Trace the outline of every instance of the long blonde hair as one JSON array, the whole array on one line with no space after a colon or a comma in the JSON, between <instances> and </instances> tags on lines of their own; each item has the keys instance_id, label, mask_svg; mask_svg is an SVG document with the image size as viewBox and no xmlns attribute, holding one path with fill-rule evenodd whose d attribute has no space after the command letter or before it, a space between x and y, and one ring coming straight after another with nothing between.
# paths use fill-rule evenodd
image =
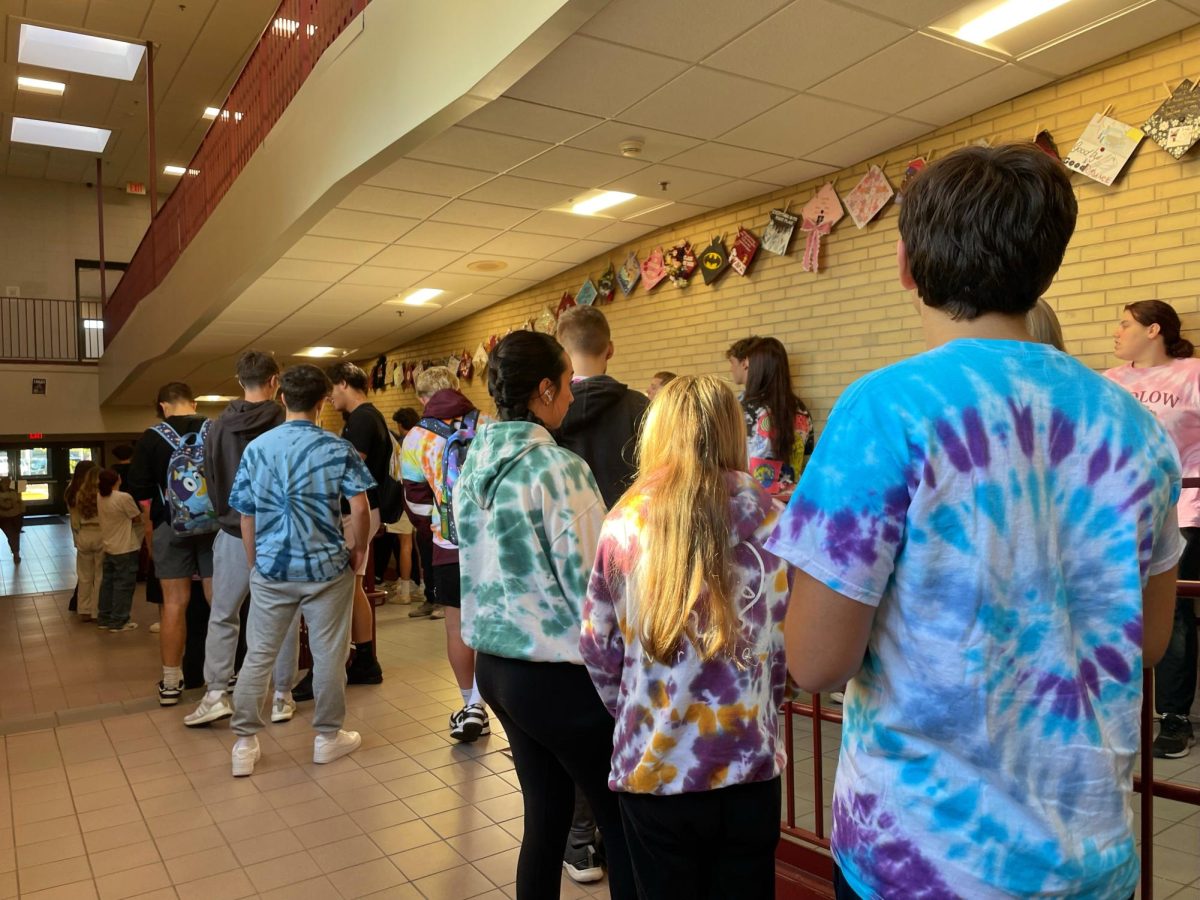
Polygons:
<instances>
[{"instance_id":1,"label":"long blonde hair","mask_svg":"<svg viewBox=\"0 0 1200 900\"><path fill-rule=\"evenodd\" d=\"M86 471L83 481L75 497L76 506L83 519L91 519L98 515L99 478L101 470L99 466L93 466Z\"/></svg>"},{"instance_id":2,"label":"long blonde hair","mask_svg":"<svg viewBox=\"0 0 1200 900\"><path fill-rule=\"evenodd\" d=\"M744 471L747 466L745 424L739 401L725 382L714 376L681 376L664 385L649 408L638 446L638 477L629 494L649 496L639 537L639 558L632 577L638 594L636 626L645 653L659 662L669 664L685 640L693 645L702 660L735 655L741 623L735 610L727 471Z\"/></svg>"}]
</instances>

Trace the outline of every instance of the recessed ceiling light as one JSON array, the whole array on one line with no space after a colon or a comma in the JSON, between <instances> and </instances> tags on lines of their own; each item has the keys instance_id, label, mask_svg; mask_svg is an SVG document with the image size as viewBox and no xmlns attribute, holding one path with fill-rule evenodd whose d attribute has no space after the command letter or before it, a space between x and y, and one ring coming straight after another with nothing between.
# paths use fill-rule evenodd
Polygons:
<instances>
[{"instance_id":1,"label":"recessed ceiling light","mask_svg":"<svg viewBox=\"0 0 1200 900\"><path fill-rule=\"evenodd\" d=\"M63 83L39 79L23 76L18 76L18 89L30 92L61 96L65 90L65 84Z\"/></svg>"},{"instance_id":2,"label":"recessed ceiling light","mask_svg":"<svg viewBox=\"0 0 1200 900\"><path fill-rule=\"evenodd\" d=\"M430 300L444 293L442 289L428 288L420 289L405 297L402 302L406 305L419 306L426 304Z\"/></svg>"},{"instance_id":3,"label":"recessed ceiling light","mask_svg":"<svg viewBox=\"0 0 1200 900\"><path fill-rule=\"evenodd\" d=\"M185 175L196 176L200 173L198 169L188 168L172 165L166 165L163 170L164 174L174 176L181 176Z\"/></svg>"},{"instance_id":4,"label":"recessed ceiling light","mask_svg":"<svg viewBox=\"0 0 1200 900\"><path fill-rule=\"evenodd\" d=\"M635 194L616 191L603 191L585 200L575 204L570 208L573 213L579 215L591 215L634 198Z\"/></svg>"},{"instance_id":5,"label":"recessed ceiling light","mask_svg":"<svg viewBox=\"0 0 1200 900\"><path fill-rule=\"evenodd\" d=\"M88 330L103 330L104 326L103 320L99 319L83 319L83 327Z\"/></svg>"},{"instance_id":6,"label":"recessed ceiling light","mask_svg":"<svg viewBox=\"0 0 1200 900\"><path fill-rule=\"evenodd\" d=\"M111 135L111 131L107 129L19 117L13 117L10 137L13 142L32 144L71 150L78 150L96 153L103 152Z\"/></svg>"},{"instance_id":7,"label":"recessed ceiling light","mask_svg":"<svg viewBox=\"0 0 1200 900\"><path fill-rule=\"evenodd\" d=\"M233 396L210 394L206 394L195 397L196 402L201 403L211 403L228 402L237 399Z\"/></svg>"},{"instance_id":8,"label":"recessed ceiling light","mask_svg":"<svg viewBox=\"0 0 1200 900\"><path fill-rule=\"evenodd\" d=\"M488 273L500 271L508 267L508 263L500 260L478 260L467 264L466 268L471 271Z\"/></svg>"},{"instance_id":9,"label":"recessed ceiling light","mask_svg":"<svg viewBox=\"0 0 1200 900\"><path fill-rule=\"evenodd\" d=\"M1066 4L1069 0L1005 0L963 25L955 34L960 39L980 46L995 37Z\"/></svg>"},{"instance_id":10,"label":"recessed ceiling light","mask_svg":"<svg viewBox=\"0 0 1200 900\"><path fill-rule=\"evenodd\" d=\"M346 356L350 351L332 347L324 346L313 346L298 351L293 355L303 357L322 358Z\"/></svg>"},{"instance_id":11,"label":"recessed ceiling light","mask_svg":"<svg viewBox=\"0 0 1200 900\"><path fill-rule=\"evenodd\" d=\"M18 61L25 64L129 81L135 78L146 50L146 45L24 23L20 27Z\"/></svg>"}]
</instances>

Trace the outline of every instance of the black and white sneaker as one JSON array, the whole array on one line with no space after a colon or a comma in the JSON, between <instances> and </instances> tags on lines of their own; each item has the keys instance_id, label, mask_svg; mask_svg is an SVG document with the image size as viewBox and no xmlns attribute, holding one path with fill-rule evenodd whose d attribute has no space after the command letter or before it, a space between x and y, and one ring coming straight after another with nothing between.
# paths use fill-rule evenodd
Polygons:
<instances>
[{"instance_id":1,"label":"black and white sneaker","mask_svg":"<svg viewBox=\"0 0 1200 900\"><path fill-rule=\"evenodd\" d=\"M472 743L482 736L490 734L490 724L485 708L480 704L471 704L450 716L450 733L453 738L465 743Z\"/></svg>"},{"instance_id":2,"label":"black and white sneaker","mask_svg":"<svg viewBox=\"0 0 1200 900\"><path fill-rule=\"evenodd\" d=\"M1163 717L1158 736L1154 740L1152 750L1153 756L1159 758L1178 759L1189 755L1191 746L1194 741L1194 732L1192 724L1187 715L1167 714Z\"/></svg>"},{"instance_id":3,"label":"black and white sneaker","mask_svg":"<svg viewBox=\"0 0 1200 900\"><path fill-rule=\"evenodd\" d=\"M164 682L158 682L158 689L160 706L173 706L178 704L182 693L182 685L178 685L173 687L166 687Z\"/></svg>"},{"instance_id":4,"label":"black and white sneaker","mask_svg":"<svg viewBox=\"0 0 1200 900\"><path fill-rule=\"evenodd\" d=\"M563 867L567 875L574 881L578 883L590 883L598 881L603 878L604 872L596 847L592 843L578 847L568 845L564 853Z\"/></svg>"}]
</instances>

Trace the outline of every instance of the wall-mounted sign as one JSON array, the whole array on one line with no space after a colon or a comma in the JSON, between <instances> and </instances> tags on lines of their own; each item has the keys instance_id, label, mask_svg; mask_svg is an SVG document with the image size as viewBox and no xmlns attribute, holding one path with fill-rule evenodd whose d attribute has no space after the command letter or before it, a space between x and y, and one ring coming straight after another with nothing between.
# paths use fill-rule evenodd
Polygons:
<instances>
[{"instance_id":1,"label":"wall-mounted sign","mask_svg":"<svg viewBox=\"0 0 1200 900\"><path fill-rule=\"evenodd\" d=\"M39 440L43 439L43 433L28 433L28 440Z\"/></svg>"},{"instance_id":2,"label":"wall-mounted sign","mask_svg":"<svg viewBox=\"0 0 1200 900\"><path fill-rule=\"evenodd\" d=\"M131 181L126 183L126 193L134 195L146 195L147 192L145 183L135 182Z\"/></svg>"},{"instance_id":3,"label":"wall-mounted sign","mask_svg":"<svg viewBox=\"0 0 1200 900\"><path fill-rule=\"evenodd\" d=\"M34 378L32 381L32 394L37 395L46 395L47 380L43 378Z\"/></svg>"}]
</instances>

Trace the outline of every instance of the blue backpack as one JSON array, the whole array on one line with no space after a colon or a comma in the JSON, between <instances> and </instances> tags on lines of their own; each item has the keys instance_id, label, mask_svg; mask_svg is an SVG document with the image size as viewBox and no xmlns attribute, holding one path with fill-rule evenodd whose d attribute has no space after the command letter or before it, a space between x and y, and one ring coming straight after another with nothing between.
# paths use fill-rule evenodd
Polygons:
<instances>
[{"instance_id":1,"label":"blue backpack","mask_svg":"<svg viewBox=\"0 0 1200 900\"><path fill-rule=\"evenodd\" d=\"M418 421L418 425L446 440L442 461L442 483L438 486L441 499L437 503L441 538L458 547L458 536L453 513L452 492L470 445L475 436L479 417L479 410L471 410L461 421L461 428L429 416Z\"/></svg>"},{"instance_id":2,"label":"blue backpack","mask_svg":"<svg viewBox=\"0 0 1200 900\"><path fill-rule=\"evenodd\" d=\"M168 464L165 483L160 489L163 504L167 511L169 524L175 534L181 536L195 536L214 533L220 526L208 491L204 471L204 446L210 423L207 419L199 431L182 437L165 421L152 428L173 448Z\"/></svg>"}]
</instances>

